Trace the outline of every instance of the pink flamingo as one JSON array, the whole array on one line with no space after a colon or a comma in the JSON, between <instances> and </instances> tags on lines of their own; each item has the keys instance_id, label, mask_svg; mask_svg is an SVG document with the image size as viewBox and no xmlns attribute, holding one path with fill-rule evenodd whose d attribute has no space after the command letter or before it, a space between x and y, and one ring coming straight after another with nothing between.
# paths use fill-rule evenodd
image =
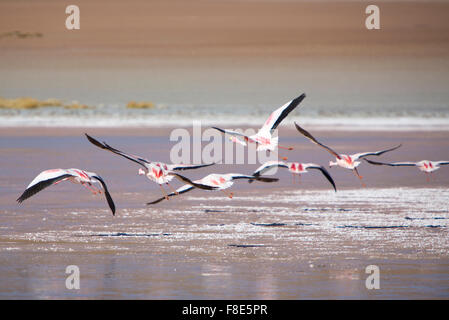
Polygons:
<instances>
[{"instance_id":1,"label":"pink flamingo","mask_svg":"<svg viewBox=\"0 0 449 320\"><path fill-rule=\"evenodd\" d=\"M95 173L72 168L73 169L52 169L44 171L34 178L23 193L16 201L20 203L46 188L52 185L54 185L67 180L73 183L81 184L94 194L100 194L103 192L92 185L95 183L101 183L106 198L113 215L115 215L115 206L104 181L100 176Z\"/></svg>"},{"instance_id":2,"label":"pink flamingo","mask_svg":"<svg viewBox=\"0 0 449 320\"><path fill-rule=\"evenodd\" d=\"M272 135L274 131L287 115L295 109L307 95L303 94L302 95L288 102L279 108L272 112L262 127L256 134L249 136L243 134L236 131L212 127L215 129L223 133L231 135L230 140L235 143L239 143L244 146L247 146L247 143L255 143L257 147L256 151L262 151L266 150L273 151L278 147L283 149L292 150L294 149L291 147L286 147L278 145L278 137L273 137ZM243 140L238 139L243 137ZM283 160L287 159L285 156Z\"/></svg>"},{"instance_id":3,"label":"pink flamingo","mask_svg":"<svg viewBox=\"0 0 449 320\"><path fill-rule=\"evenodd\" d=\"M179 188L174 192L168 194L169 197L190 191L196 187L207 190L214 191L221 191L227 196L232 199L234 193L230 192L227 192L224 190L230 188L234 184L234 180L242 179L255 180L265 182L274 182L279 180L276 178L271 178L256 176L245 175L236 173L224 174L210 174L206 176L201 179L193 181L183 176L176 173L169 173L187 184ZM154 201L147 203L147 205L155 204L165 199L165 196Z\"/></svg>"},{"instance_id":4,"label":"pink flamingo","mask_svg":"<svg viewBox=\"0 0 449 320\"><path fill-rule=\"evenodd\" d=\"M336 187L334 181L328 172L325 168L319 165L313 163L309 163L289 162L288 163L280 161L268 161L260 166L253 174L253 176L259 176L265 173L271 169L277 167L283 168L287 168L291 172L293 176L293 184L295 181L295 175L298 175L299 178L302 173L308 173L307 169L312 169L319 170L326 178L330 182L336 192ZM253 182L250 179L249 182Z\"/></svg>"},{"instance_id":5,"label":"pink flamingo","mask_svg":"<svg viewBox=\"0 0 449 320\"><path fill-rule=\"evenodd\" d=\"M373 161L368 159L363 159L366 161L371 164L375 165L396 166L410 166L417 167L418 169L426 174L432 173L440 168L441 165L448 165L449 161L434 161L424 160L417 162L403 162L385 163ZM429 181L429 179L427 175L427 180Z\"/></svg>"},{"instance_id":6,"label":"pink flamingo","mask_svg":"<svg viewBox=\"0 0 449 320\"><path fill-rule=\"evenodd\" d=\"M387 152L395 150L401 146L401 144L395 147L388 149L379 151L371 152L366 152L349 155L339 154L327 146L317 141L311 134L301 127L295 122L295 126L299 132L314 143L323 148L336 157L336 161L330 161L329 164L330 167L335 166L340 166L340 167L352 170L361 181L363 177L359 175L357 168L361 162L356 160L358 160L368 156L379 156ZM366 186L365 185L362 181L362 186Z\"/></svg>"},{"instance_id":7,"label":"pink flamingo","mask_svg":"<svg viewBox=\"0 0 449 320\"><path fill-rule=\"evenodd\" d=\"M167 194L162 186L163 184L167 184L170 188L176 192L170 184L169 182L173 179L173 175L169 175L172 171L195 169L210 166L214 164L195 165L173 164L168 164L160 162L151 162L144 158L137 156L127 154L110 146L104 142L102 143L97 140L86 134L85 134L87 138L91 143L100 148L106 150L110 151L138 164L142 167L138 170L139 175L144 175L152 181L156 182L159 186L162 192L165 196L168 201L168 194Z\"/></svg>"}]
</instances>

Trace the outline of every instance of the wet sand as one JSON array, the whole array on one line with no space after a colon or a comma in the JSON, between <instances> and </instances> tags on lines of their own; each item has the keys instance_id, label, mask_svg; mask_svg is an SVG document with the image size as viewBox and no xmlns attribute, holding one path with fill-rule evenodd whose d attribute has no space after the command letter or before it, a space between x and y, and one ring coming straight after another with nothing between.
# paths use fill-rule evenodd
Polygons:
<instances>
[{"instance_id":1,"label":"wet sand","mask_svg":"<svg viewBox=\"0 0 449 320\"><path fill-rule=\"evenodd\" d=\"M147 208L145 203L161 196L158 186L137 175L138 167L131 162L92 146L81 134L87 132L106 141L114 147L155 160L169 161L169 152L174 143L168 140L169 128L115 129L0 128L1 177L0 184L0 297L7 299L25 298L106 299L329 299L360 298L375 299L448 298L449 284L448 196L449 168L441 168L429 181L414 168L393 168L372 166L364 163L359 167L368 188L362 188L357 178L347 170L335 168L329 170L340 190L335 194L321 175L311 172L302 176L300 184L293 184L289 172L278 172L279 182L271 184L237 182L233 187L234 199L227 199L222 193L195 190ZM442 160L448 157L449 140L446 133L432 132L314 132L315 136L334 148L350 153L380 149L403 143L401 149L381 157L386 161ZM37 173L46 168L74 167L96 172L106 180L117 207L117 215L112 216L103 197L92 195L80 186L66 183L51 187L18 206L15 200ZM296 146L289 154L290 160L328 164L328 154L288 128L280 128L281 143ZM189 177L198 178L212 172L235 172L250 173L258 165L217 165L184 173ZM65 289L65 267L76 264L80 268L81 290ZM380 290L367 290L365 267L376 264L380 269Z\"/></svg>"},{"instance_id":2,"label":"wet sand","mask_svg":"<svg viewBox=\"0 0 449 320\"><path fill-rule=\"evenodd\" d=\"M187 5L184 1L136 0L125 2L113 0L106 6L100 2L79 0L81 29L73 31L65 28L65 3L44 0L37 3L30 1L4 1L0 3L3 31L40 32L43 37L24 39L12 36L1 38L0 46L3 55L30 50L35 59L27 64L35 64L43 60L75 66L86 60L112 62L113 66L123 58L179 58L186 60L218 57L237 58L241 61L243 57L251 59L267 57L282 58L315 57L319 56L374 57L396 56L425 57L433 56L448 57L447 31L449 27L447 19L449 3L441 1L383 1L377 4L381 11L381 31L372 33L365 28L365 10L369 3L365 1L248 1L244 0L222 1L192 0ZM122 60L123 65L129 66L130 60Z\"/></svg>"},{"instance_id":3,"label":"wet sand","mask_svg":"<svg viewBox=\"0 0 449 320\"><path fill-rule=\"evenodd\" d=\"M0 80L0 96L7 98L29 96L41 99L56 98L69 101L77 100L84 104L119 103L126 105L130 100L199 105L216 103L267 104L275 106L286 99L305 91L311 99L307 103L314 107L338 104L360 108L362 104L375 105L428 107L429 104L446 106L448 88L449 24L448 20L449 4L445 2L387 1L378 4L381 10L381 30L372 32L364 27L366 2L350 1L209 1L205 0L183 1L109 1L107 6L96 2L81 0L77 2L81 11L81 30L70 31L65 28L65 3L45 0L38 3L31 1L1 1L0 6L1 25L5 31L42 32L42 38L4 37L0 39L0 66L3 76Z\"/></svg>"}]
</instances>

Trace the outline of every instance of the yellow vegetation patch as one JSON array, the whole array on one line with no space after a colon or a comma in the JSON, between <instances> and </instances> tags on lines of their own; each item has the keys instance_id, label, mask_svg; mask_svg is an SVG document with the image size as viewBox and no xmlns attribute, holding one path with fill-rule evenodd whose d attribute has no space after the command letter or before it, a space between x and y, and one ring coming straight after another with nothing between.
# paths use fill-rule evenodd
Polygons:
<instances>
[{"instance_id":1,"label":"yellow vegetation patch","mask_svg":"<svg viewBox=\"0 0 449 320\"><path fill-rule=\"evenodd\" d=\"M134 101L130 101L127 105L126 107L128 108L141 109L147 109L154 108L155 106L155 104L151 102L147 101L138 102Z\"/></svg>"},{"instance_id":2,"label":"yellow vegetation patch","mask_svg":"<svg viewBox=\"0 0 449 320\"><path fill-rule=\"evenodd\" d=\"M66 105L64 105L64 108L67 109L91 109L93 108L84 104L81 104L77 102L73 102L73 103Z\"/></svg>"},{"instance_id":3,"label":"yellow vegetation patch","mask_svg":"<svg viewBox=\"0 0 449 320\"><path fill-rule=\"evenodd\" d=\"M6 32L4 33L0 33L0 38L15 37L22 39L27 38L42 38L43 36L43 34L39 32L23 32L19 31L15 30L17 31Z\"/></svg>"},{"instance_id":4,"label":"yellow vegetation patch","mask_svg":"<svg viewBox=\"0 0 449 320\"><path fill-rule=\"evenodd\" d=\"M18 98L12 99L8 99L0 97L0 108L7 109L36 109L42 107L62 107L66 109L92 109L93 107L83 104L82 104L77 101L72 101L71 103L65 104L61 101L57 99L38 100L33 98L25 97Z\"/></svg>"},{"instance_id":5,"label":"yellow vegetation patch","mask_svg":"<svg viewBox=\"0 0 449 320\"><path fill-rule=\"evenodd\" d=\"M35 109L41 107L58 106L62 106L62 101L55 99L49 99L41 101L33 98L28 97L24 97L12 99L7 99L0 97L0 108L13 109Z\"/></svg>"}]
</instances>

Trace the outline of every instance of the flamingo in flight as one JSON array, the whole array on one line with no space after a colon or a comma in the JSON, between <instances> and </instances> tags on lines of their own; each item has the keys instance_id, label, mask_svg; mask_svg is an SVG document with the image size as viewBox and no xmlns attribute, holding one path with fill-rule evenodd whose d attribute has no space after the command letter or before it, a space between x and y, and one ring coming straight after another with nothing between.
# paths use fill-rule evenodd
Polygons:
<instances>
[{"instance_id":1,"label":"flamingo in flight","mask_svg":"<svg viewBox=\"0 0 449 320\"><path fill-rule=\"evenodd\" d=\"M334 181L326 169L318 164L310 163L288 162L288 163L280 161L268 161L260 166L253 174L253 176L259 176L265 173L275 167L286 168L292 173L293 177L293 184L295 181L295 175L298 175L299 178L301 173L308 173L307 169L315 169L320 171L330 183L333 187L336 192L337 190ZM253 180L249 180L250 184Z\"/></svg>"},{"instance_id":2,"label":"flamingo in flight","mask_svg":"<svg viewBox=\"0 0 449 320\"><path fill-rule=\"evenodd\" d=\"M372 152L364 152L350 155L340 154L336 152L327 146L321 143L314 138L311 134L301 127L295 122L295 126L299 132L314 143L323 148L336 157L336 161L330 161L329 164L330 167L335 166L339 166L348 169L353 170L354 173L361 181L363 177L358 173L357 166L359 166L361 162L356 160L358 160L368 156L379 156L387 152L395 150L401 146L401 144L392 148L384 150ZM365 188L365 185L362 181L362 184Z\"/></svg>"},{"instance_id":3,"label":"flamingo in flight","mask_svg":"<svg viewBox=\"0 0 449 320\"><path fill-rule=\"evenodd\" d=\"M168 194L169 197L187 192L197 187L203 189L213 191L221 191L227 196L232 199L234 194L231 192L227 192L224 190L230 188L234 184L234 180L242 179L255 180L263 182L274 182L279 180L276 178L272 178L256 176L253 176L235 173L223 174L210 174L206 176L201 179L193 181L183 176L176 173L169 173L187 184L179 188L174 192ZM163 197L153 201L146 204L149 205L158 203L167 198Z\"/></svg>"},{"instance_id":4,"label":"flamingo in flight","mask_svg":"<svg viewBox=\"0 0 449 320\"><path fill-rule=\"evenodd\" d=\"M277 147L289 150L293 150L293 148L278 145L278 137L273 137L272 135L274 131L288 114L294 110L302 101L307 96L304 94L288 102L279 108L272 112L262 127L256 134L249 136L236 131L212 127L213 128L223 133L231 135L230 140L247 147L247 143L255 143L257 147L256 151L266 151L264 150L274 151ZM283 160L287 159L285 156ZM243 137L243 140L239 139Z\"/></svg>"},{"instance_id":5,"label":"flamingo in flight","mask_svg":"<svg viewBox=\"0 0 449 320\"><path fill-rule=\"evenodd\" d=\"M366 161L371 164L375 165L396 166L411 166L416 167L421 171L425 173L426 175L435 171L439 169L441 165L449 165L449 161L434 161L424 160L417 162L402 162L386 163L378 162L371 160L367 159L363 159Z\"/></svg>"},{"instance_id":6,"label":"flamingo in flight","mask_svg":"<svg viewBox=\"0 0 449 320\"><path fill-rule=\"evenodd\" d=\"M169 183L173 178L175 176L168 174L174 171L181 170L195 169L210 166L214 164L193 165L175 164L168 164L160 162L151 162L144 158L137 156L127 154L114 148L110 146L105 142L101 143L87 134L85 134L87 138L91 143L100 148L114 153L119 155L140 165L141 167L138 172L139 175L145 175L149 179L157 183L160 187L167 200L170 198L162 186L163 183L167 184L176 194L177 192Z\"/></svg>"},{"instance_id":7,"label":"flamingo in flight","mask_svg":"<svg viewBox=\"0 0 449 320\"><path fill-rule=\"evenodd\" d=\"M38 176L36 176L17 200L18 203L20 203L46 188L52 185L54 185L67 180L73 183L81 184L94 194L100 194L103 192L92 184L96 183L100 183L104 191L105 196L113 215L115 215L115 205L104 181L100 176L95 173L73 168L71 169L52 169L41 172Z\"/></svg>"}]
</instances>

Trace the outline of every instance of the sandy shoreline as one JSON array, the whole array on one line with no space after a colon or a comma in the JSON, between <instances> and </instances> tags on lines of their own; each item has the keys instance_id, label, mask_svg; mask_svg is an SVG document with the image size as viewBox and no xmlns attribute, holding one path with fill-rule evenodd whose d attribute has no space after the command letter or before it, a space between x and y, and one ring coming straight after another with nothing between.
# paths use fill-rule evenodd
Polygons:
<instances>
[{"instance_id":1,"label":"sandy shoreline","mask_svg":"<svg viewBox=\"0 0 449 320\"><path fill-rule=\"evenodd\" d=\"M447 119L449 61L448 20L449 4L442 2L381 2L382 30L372 32L364 28L365 7L368 2L258 1L219 1L193 0L187 5L181 1L135 1L131 2L111 1L106 6L90 1L79 1L83 20L81 30L69 31L64 27L65 4L53 1L41 1L37 4L30 1L5 1L0 4L0 15L5 31L42 32L42 38L0 37L0 66L3 76L0 80L0 96L7 98L27 96L40 99L56 98L66 101L77 100L86 105L124 105L132 100L179 106L182 113L184 105L199 106L193 113L199 114L204 106L219 105L221 109L231 104L237 111L239 104L248 108L260 105L275 107L298 94L306 91L308 110L337 115L361 111L381 116L415 116L440 120Z\"/></svg>"},{"instance_id":2,"label":"sandy shoreline","mask_svg":"<svg viewBox=\"0 0 449 320\"><path fill-rule=\"evenodd\" d=\"M72 56L80 57L86 54L103 59L105 52L110 57L180 57L191 59L217 56L230 57L271 57L325 56L406 55L418 56L425 55L446 56L448 52L447 37L449 4L442 2L383 2L379 5L382 12L382 33L367 33L364 24L366 2L332 2L294 1L264 2L239 1L223 2L198 0L190 1L188 6L182 1L146 1L138 0L129 2L110 1L107 6L89 1L79 1L83 19L82 27L78 33L65 30L64 19L65 4L52 1L40 1L38 5L30 2L5 2L1 3L2 23L11 30L38 31L44 34L42 38L25 40L12 37L1 39L0 45L4 54L12 50L33 49L37 53L52 52L54 57L61 51L70 52ZM432 36L432 42L422 47L423 41L429 42L430 32Z\"/></svg>"}]
</instances>

